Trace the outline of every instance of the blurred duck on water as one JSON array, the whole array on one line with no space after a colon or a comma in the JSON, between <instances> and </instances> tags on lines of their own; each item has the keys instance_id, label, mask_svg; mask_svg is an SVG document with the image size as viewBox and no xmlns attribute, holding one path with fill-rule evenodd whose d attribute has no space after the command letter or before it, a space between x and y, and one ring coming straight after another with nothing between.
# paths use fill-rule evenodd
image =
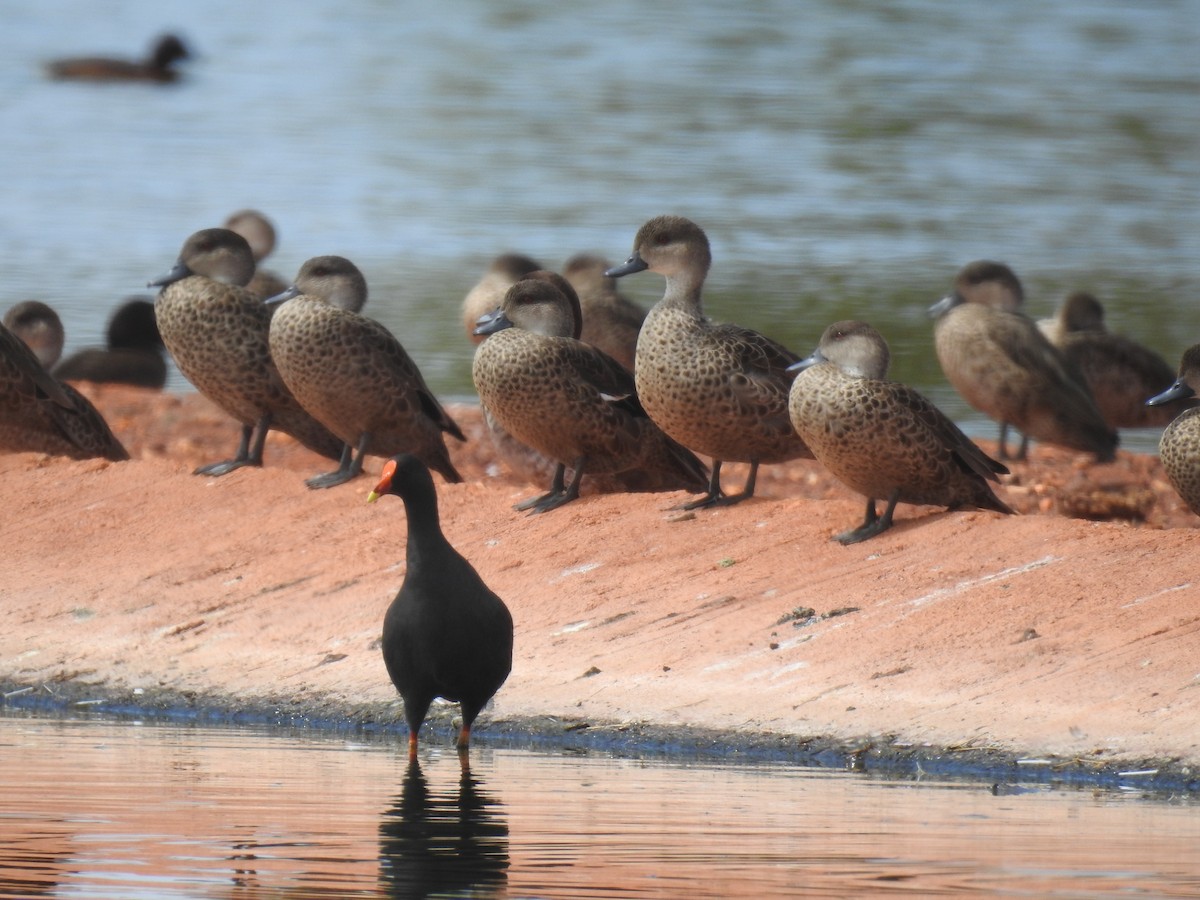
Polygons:
<instances>
[{"instance_id":1,"label":"blurred duck on water","mask_svg":"<svg viewBox=\"0 0 1200 900\"><path fill-rule=\"evenodd\" d=\"M99 82L133 82L172 83L179 79L180 73L174 66L175 62L190 58L191 54L182 39L173 34L164 34L155 41L148 56L141 61L97 56L67 58L52 61L46 64L46 73L51 79Z\"/></svg>"}]
</instances>

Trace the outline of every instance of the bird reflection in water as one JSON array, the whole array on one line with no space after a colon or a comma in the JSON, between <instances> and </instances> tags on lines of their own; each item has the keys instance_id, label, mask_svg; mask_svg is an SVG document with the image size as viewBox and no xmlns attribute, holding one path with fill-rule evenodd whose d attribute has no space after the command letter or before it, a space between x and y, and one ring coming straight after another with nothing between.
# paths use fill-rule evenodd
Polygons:
<instances>
[{"instance_id":1,"label":"bird reflection in water","mask_svg":"<svg viewBox=\"0 0 1200 900\"><path fill-rule=\"evenodd\" d=\"M466 755L460 756L461 774L457 790L431 788L418 760L410 759L401 792L392 808L384 813L380 825L380 880L391 896L409 898L439 895L502 896L506 890L509 861L508 826L499 802L483 790L480 780L471 773Z\"/></svg>"}]
</instances>

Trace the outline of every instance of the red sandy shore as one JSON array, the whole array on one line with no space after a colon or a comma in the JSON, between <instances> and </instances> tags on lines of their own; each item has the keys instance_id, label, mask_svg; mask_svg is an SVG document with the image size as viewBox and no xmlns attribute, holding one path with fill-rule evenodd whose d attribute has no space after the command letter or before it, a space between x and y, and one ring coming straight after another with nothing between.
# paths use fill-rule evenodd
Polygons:
<instances>
[{"instance_id":1,"label":"red sandy shore","mask_svg":"<svg viewBox=\"0 0 1200 900\"><path fill-rule=\"evenodd\" d=\"M809 461L765 469L755 499L730 508L681 515L681 494L593 495L540 517L514 512L511 505L541 488L513 479L494 462L476 408L451 407L471 441L451 448L465 484L438 484L444 531L513 610L517 641L512 675L481 722L538 717L759 734L976 749L1094 764L1157 759L1188 772L1200 761L1200 583L1194 556L1197 520L1179 503L1153 457L1124 454L1107 466L1041 447L998 491L1022 516L901 507L894 530L862 544L844 548L829 537L861 520L862 502ZM193 466L229 455L236 428L202 397L86 387L133 455L132 462L72 461L29 453L0 456L5 551L0 682L49 690L65 684L109 697L162 691L232 704L285 702L335 710L399 709L377 647L382 615L403 577L405 522L398 498L364 503L381 461L368 461L368 476L334 490L310 491L301 480L330 466L280 434L268 441L267 466L214 479L191 476ZM1140 515L1142 522L1083 520L1063 513Z\"/></svg>"}]
</instances>

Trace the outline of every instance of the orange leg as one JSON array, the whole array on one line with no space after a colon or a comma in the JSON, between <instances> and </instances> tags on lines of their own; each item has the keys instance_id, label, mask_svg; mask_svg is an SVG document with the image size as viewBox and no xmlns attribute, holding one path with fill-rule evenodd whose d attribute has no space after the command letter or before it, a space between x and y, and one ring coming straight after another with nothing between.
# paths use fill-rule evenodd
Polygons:
<instances>
[{"instance_id":1,"label":"orange leg","mask_svg":"<svg viewBox=\"0 0 1200 900\"><path fill-rule=\"evenodd\" d=\"M470 726L464 725L461 729L458 738L457 747L460 752L466 751L469 747L470 737Z\"/></svg>"},{"instance_id":2,"label":"orange leg","mask_svg":"<svg viewBox=\"0 0 1200 900\"><path fill-rule=\"evenodd\" d=\"M418 754L418 732L410 730L408 737L408 757L410 761L416 761Z\"/></svg>"}]
</instances>

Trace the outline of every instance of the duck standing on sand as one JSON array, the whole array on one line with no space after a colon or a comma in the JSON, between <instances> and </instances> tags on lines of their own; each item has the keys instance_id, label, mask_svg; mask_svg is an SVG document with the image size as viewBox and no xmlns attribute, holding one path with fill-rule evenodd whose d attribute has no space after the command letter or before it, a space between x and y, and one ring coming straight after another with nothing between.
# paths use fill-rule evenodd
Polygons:
<instances>
[{"instance_id":1,"label":"duck standing on sand","mask_svg":"<svg viewBox=\"0 0 1200 900\"><path fill-rule=\"evenodd\" d=\"M214 228L195 232L184 244L177 263L169 272L148 284L162 288L155 302L156 319L165 345L182 373L197 389L242 425L241 439L235 458L196 468L195 474L220 476L244 466L261 466L263 449L268 429L278 429L292 436L313 451L333 459L342 459L344 443L304 410L288 390L271 358L268 342L271 314L261 300L244 289L255 271L252 253L245 239L231 230Z\"/></svg>"},{"instance_id":2,"label":"duck standing on sand","mask_svg":"<svg viewBox=\"0 0 1200 900\"><path fill-rule=\"evenodd\" d=\"M73 387L59 382L48 373L33 352L17 334L0 324L0 450L15 452L34 451L80 459L101 457L116 461L130 458L97 409Z\"/></svg>"},{"instance_id":3,"label":"duck standing on sand","mask_svg":"<svg viewBox=\"0 0 1200 900\"><path fill-rule=\"evenodd\" d=\"M948 381L971 406L1000 422L999 457L1007 460L1006 433L1010 423L1025 436L1015 459L1025 459L1028 438L1093 453L1100 463L1114 460L1118 434L1105 423L1083 379L1047 339L1035 322L1019 312L1024 298L1021 282L1006 264L983 260L968 264L957 274L954 292L932 306L929 311L935 318L934 339L937 356Z\"/></svg>"},{"instance_id":4,"label":"duck standing on sand","mask_svg":"<svg viewBox=\"0 0 1200 900\"><path fill-rule=\"evenodd\" d=\"M436 489L427 468L413 455L403 454L385 462L379 483L367 498L372 503L384 494L397 494L404 502L408 526L405 576L400 590L385 613L381 649L389 675L404 702L410 760L417 756L419 730L435 697L461 703L462 723L457 743L460 754L468 750L471 728L481 710L503 684L511 671L514 627L512 617L504 602L485 584L471 564L449 542L440 529Z\"/></svg>"},{"instance_id":5,"label":"duck standing on sand","mask_svg":"<svg viewBox=\"0 0 1200 900\"><path fill-rule=\"evenodd\" d=\"M1193 513L1200 515L1200 406L1182 411L1165 429L1160 439L1160 458L1164 469L1173 487ZM1150 406L1157 406L1195 397L1200 390L1200 343L1185 351L1180 364L1178 377L1173 384L1147 401Z\"/></svg>"},{"instance_id":6,"label":"duck standing on sand","mask_svg":"<svg viewBox=\"0 0 1200 900\"><path fill-rule=\"evenodd\" d=\"M647 313L636 346L635 377L638 396L650 417L668 435L690 450L713 458L709 489L704 497L683 507L688 509L732 504L753 496L758 465L814 456L790 424L787 400L793 377L787 370L799 358L783 346L750 329L731 324L712 324L703 314L700 294L712 260L706 234L692 221L679 216L660 216L644 224L635 237L631 258L605 273L614 278L645 270L666 276L665 296ZM720 469L723 461L749 462L750 472L742 493L727 495L720 488Z\"/></svg>"},{"instance_id":7,"label":"duck standing on sand","mask_svg":"<svg viewBox=\"0 0 1200 900\"><path fill-rule=\"evenodd\" d=\"M797 374L790 393L789 410L793 425L821 464L851 489L867 497L866 516L862 526L835 536L843 545L863 541L891 527L897 502L946 506L950 509L972 507L1010 514L1014 511L996 497L988 483L1009 470L983 453L937 407L907 385L885 380L890 356L886 340L871 326L858 321L841 321L827 327L814 354L792 366ZM877 516L876 499L886 500L884 515Z\"/></svg>"},{"instance_id":8,"label":"duck standing on sand","mask_svg":"<svg viewBox=\"0 0 1200 900\"><path fill-rule=\"evenodd\" d=\"M62 360L52 371L58 379L123 384L160 390L165 386L167 375L164 345L157 325L153 301L133 296L120 305L111 315L106 332L106 348L84 348Z\"/></svg>"},{"instance_id":9,"label":"duck standing on sand","mask_svg":"<svg viewBox=\"0 0 1200 900\"><path fill-rule=\"evenodd\" d=\"M364 456L411 453L450 482L462 481L449 456L443 436L447 433L464 442L466 438L426 385L420 371L396 338L381 324L351 310L366 303L367 283L357 266L341 256L319 256L304 262L292 286L266 303L276 308L270 322L270 352L285 383L302 406L347 444L337 470L306 480L310 488L325 488L344 483L361 474Z\"/></svg>"},{"instance_id":10,"label":"duck standing on sand","mask_svg":"<svg viewBox=\"0 0 1200 900\"><path fill-rule=\"evenodd\" d=\"M1146 405L1145 398L1173 380L1176 372L1160 355L1130 338L1108 331L1104 322L1104 307L1096 297L1086 292L1075 292L1067 297L1054 320L1039 322L1039 326L1064 356L1082 375L1105 421L1114 429L1127 428L1162 427L1170 423L1181 411L1196 405L1196 398L1182 399L1152 406Z\"/></svg>"},{"instance_id":11,"label":"duck standing on sand","mask_svg":"<svg viewBox=\"0 0 1200 900\"><path fill-rule=\"evenodd\" d=\"M611 473L645 469L667 483L661 489L703 489L708 474L696 456L663 434L640 406L631 374L608 355L572 336L578 320L565 291L553 281L528 276L510 288L499 311L481 320L478 330L489 337L476 350L472 373L482 406L506 432L557 463L550 492L523 502L516 507L543 513L576 499L585 472ZM575 471L569 486L563 483L567 464Z\"/></svg>"}]
</instances>

